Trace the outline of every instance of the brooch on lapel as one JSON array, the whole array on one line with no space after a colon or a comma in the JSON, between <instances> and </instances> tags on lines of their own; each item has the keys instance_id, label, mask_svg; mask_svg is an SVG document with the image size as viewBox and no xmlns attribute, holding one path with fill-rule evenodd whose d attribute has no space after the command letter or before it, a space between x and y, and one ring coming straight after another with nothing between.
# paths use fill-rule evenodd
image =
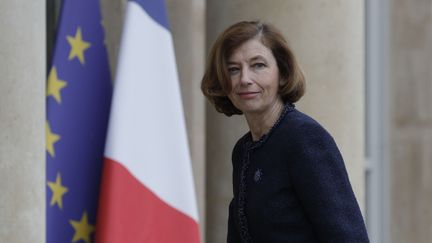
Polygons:
<instances>
[{"instance_id":1,"label":"brooch on lapel","mask_svg":"<svg viewBox=\"0 0 432 243\"><path fill-rule=\"evenodd\" d=\"M255 182L259 182L262 178L262 171L261 169L257 169L254 175L254 180Z\"/></svg>"}]
</instances>

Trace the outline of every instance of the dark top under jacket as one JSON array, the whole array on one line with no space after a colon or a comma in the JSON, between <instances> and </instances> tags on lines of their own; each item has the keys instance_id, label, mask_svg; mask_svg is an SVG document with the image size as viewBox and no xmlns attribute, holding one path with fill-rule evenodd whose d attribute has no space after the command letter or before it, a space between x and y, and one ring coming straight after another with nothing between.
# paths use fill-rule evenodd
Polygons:
<instances>
[{"instance_id":1,"label":"dark top under jacket","mask_svg":"<svg viewBox=\"0 0 432 243\"><path fill-rule=\"evenodd\" d=\"M243 242L265 243L280 242L296 243L301 242L344 243L360 243L369 242L363 218L351 187L342 157L331 135L313 119L297 110L291 104L287 104L278 120L268 133L257 141L253 141L250 132L245 135L238 141L233 150L232 160L233 164L233 187L234 197L229 207L228 243Z\"/></svg>"}]
</instances>

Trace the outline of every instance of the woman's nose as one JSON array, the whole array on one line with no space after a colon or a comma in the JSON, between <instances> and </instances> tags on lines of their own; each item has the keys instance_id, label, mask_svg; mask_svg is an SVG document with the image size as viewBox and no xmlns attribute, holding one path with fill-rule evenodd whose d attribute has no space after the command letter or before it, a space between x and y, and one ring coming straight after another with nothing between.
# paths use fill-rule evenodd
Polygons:
<instances>
[{"instance_id":1,"label":"woman's nose","mask_svg":"<svg viewBox=\"0 0 432 243\"><path fill-rule=\"evenodd\" d=\"M243 68L241 71L240 84L246 86L252 84L252 81L250 73L248 69L247 68Z\"/></svg>"}]
</instances>

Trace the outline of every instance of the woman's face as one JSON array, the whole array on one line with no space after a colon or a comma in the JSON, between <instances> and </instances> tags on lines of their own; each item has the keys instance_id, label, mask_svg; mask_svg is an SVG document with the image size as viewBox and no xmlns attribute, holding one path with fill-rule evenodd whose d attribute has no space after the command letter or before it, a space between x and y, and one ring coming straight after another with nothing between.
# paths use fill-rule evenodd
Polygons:
<instances>
[{"instance_id":1,"label":"woman's face","mask_svg":"<svg viewBox=\"0 0 432 243\"><path fill-rule=\"evenodd\" d=\"M257 39L251 39L237 48L229 58L227 64L232 88L228 96L234 106L240 110L245 114L262 113L267 111L276 104L281 101L278 94L279 78L279 71L276 60L270 49L265 46Z\"/></svg>"}]
</instances>

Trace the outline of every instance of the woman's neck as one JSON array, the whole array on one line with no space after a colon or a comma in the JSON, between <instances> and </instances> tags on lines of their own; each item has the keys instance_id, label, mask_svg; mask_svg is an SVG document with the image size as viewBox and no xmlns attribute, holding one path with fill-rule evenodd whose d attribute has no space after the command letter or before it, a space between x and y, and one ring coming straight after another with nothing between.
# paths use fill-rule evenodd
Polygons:
<instances>
[{"instance_id":1,"label":"woman's neck","mask_svg":"<svg viewBox=\"0 0 432 243\"><path fill-rule=\"evenodd\" d=\"M269 131L273 126L276 122L280 116L283 110L284 106L283 102L281 100L277 100L270 108L260 113L244 113L251 133L253 141L256 141Z\"/></svg>"}]
</instances>

